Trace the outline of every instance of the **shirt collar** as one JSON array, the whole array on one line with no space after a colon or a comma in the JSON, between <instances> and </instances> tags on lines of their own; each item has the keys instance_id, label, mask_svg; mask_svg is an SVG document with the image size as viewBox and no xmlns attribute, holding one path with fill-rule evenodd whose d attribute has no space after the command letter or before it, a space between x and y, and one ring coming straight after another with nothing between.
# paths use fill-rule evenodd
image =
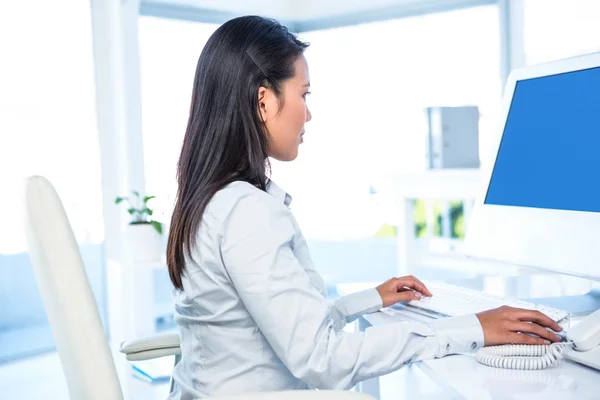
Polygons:
<instances>
[{"instance_id":1,"label":"shirt collar","mask_svg":"<svg viewBox=\"0 0 600 400\"><path fill-rule=\"evenodd\" d=\"M287 206L291 205L292 197L282 189L275 184L271 179L267 178L267 192L278 200L282 202Z\"/></svg>"}]
</instances>

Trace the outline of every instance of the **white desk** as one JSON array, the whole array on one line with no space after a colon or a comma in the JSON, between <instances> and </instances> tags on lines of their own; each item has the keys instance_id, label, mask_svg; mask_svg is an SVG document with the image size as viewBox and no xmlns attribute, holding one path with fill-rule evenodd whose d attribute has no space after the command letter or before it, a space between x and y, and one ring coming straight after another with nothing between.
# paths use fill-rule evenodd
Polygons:
<instances>
[{"instance_id":1,"label":"white desk","mask_svg":"<svg viewBox=\"0 0 600 400\"><path fill-rule=\"evenodd\" d=\"M365 382L361 385L360 389L383 400L396 399L472 399L479 400L496 399L600 399L600 372L568 360L563 360L557 367L538 371L527 371L507 370L488 367L478 363L472 353L467 355L453 355L438 359L417 362L388 375ZM362 331L370 326L379 326L394 322L416 320L422 320L423 317L409 313L396 312L392 310L369 314L360 318L359 326ZM338 284L338 292L342 295L373 286L373 284ZM510 285L506 288L516 287L527 296L524 285Z\"/></svg>"}]
</instances>

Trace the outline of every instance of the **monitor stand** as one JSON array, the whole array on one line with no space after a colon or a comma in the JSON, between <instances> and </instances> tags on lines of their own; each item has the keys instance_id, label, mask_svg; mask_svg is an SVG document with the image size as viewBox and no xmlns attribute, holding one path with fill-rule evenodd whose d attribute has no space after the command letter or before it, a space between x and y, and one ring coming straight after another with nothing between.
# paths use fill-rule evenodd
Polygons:
<instances>
[{"instance_id":1,"label":"monitor stand","mask_svg":"<svg viewBox=\"0 0 600 400\"><path fill-rule=\"evenodd\" d=\"M538 304L552 307L569 312L573 316L585 316L595 311L600 309L600 287L593 287L588 293L581 295L555 297L537 298L528 298L523 300Z\"/></svg>"}]
</instances>

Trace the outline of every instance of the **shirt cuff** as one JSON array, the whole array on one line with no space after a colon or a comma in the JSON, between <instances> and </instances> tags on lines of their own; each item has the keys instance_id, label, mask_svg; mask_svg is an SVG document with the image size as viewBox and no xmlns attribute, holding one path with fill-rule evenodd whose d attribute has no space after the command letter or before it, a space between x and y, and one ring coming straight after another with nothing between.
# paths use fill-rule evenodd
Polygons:
<instances>
[{"instance_id":1,"label":"shirt cuff","mask_svg":"<svg viewBox=\"0 0 600 400\"><path fill-rule=\"evenodd\" d=\"M441 357L450 354L472 352L484 346L484 335L482 327L476 315L472 314L463 316L435 320L429 323L435 334L438 339L438 355Z\"/></svg>"},{"instance_id":2,"label":"shirt cuff","mask_svg":"<svg viewBox=\"0 0 600 400\"><path fill-rule=\"evenodd\" d=\"M381 296L380 296L378 291L374 288L364 290L344 296L336 300L336 305L340 312L347 318L351 318L377 311L383 307Z\"/></svg>"}]
</instances>

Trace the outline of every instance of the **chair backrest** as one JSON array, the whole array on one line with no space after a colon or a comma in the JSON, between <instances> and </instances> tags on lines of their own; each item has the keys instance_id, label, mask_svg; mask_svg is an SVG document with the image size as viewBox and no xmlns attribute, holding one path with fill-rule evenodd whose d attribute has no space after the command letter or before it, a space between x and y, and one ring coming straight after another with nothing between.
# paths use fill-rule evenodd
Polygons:
<instances>
[{"instance_id":1,"label":"chair backrest","mask_svg":"<svg viewBox=\"0 0 600 400\"><path fill-rule=\"evenodd\" d=\"M103 327L96 302L88 280L77 242L60 199L51 183L43 177L33 176L28 179L26 186L26 208L28 245L35 276L60 359L71 399L101 400L115 400L123 398L115 366Z\"/></svg>"}]
</instances>

